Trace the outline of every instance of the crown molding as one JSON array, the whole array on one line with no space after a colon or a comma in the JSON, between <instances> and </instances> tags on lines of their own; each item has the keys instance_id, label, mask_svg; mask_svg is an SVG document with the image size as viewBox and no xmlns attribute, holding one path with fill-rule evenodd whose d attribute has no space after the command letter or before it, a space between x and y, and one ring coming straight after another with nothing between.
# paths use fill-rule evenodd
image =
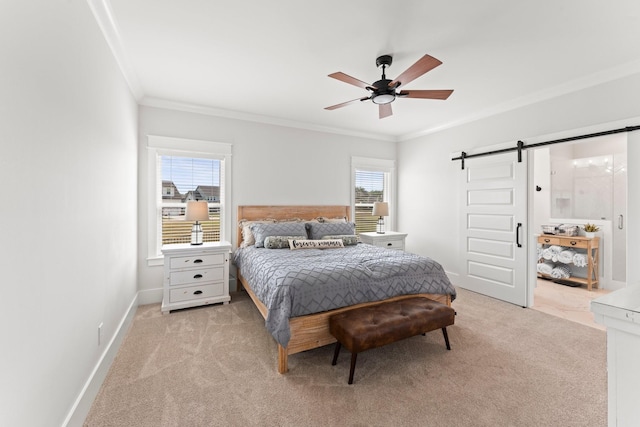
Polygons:
<instances>
[{"instance_id":1,"label":"crown molding","mask_svg":"<svg viewBox=\"0 0 640 427\"><path fill-rule=\"evenodd\" d=\"M108 0L86 0L102 32L104 37L114 56L134 98L138 101L143 97L143 91L136 73L124 49L119 30L113 16L112 8Z\"/></svg>"},{"instance_id":2,"label":"crown molding","mask_svg":"<svg viewBox=\"0 0 640 427\"><path fill-rule=\"evenodd\" d=\"M357 137L392 142L397 142L397 137L364 132L354 131L338 128L327 127L308 123L243 112L234 111L187 103L174 101L158 98L144 96L139 102L140 105L151 107L181 111L212 116L260 123L299 129Z\"/></svg>"},{"instance_id":3,"label":"crown molding","mask_svg":"<svg viewBox=\"0 0 640 427\"><path fill-rule=\"evenodd\" d=\"M145 96L136 72L124 49L119 30L114 18L109 0L86 0L103 34L136 101L142 105L247 121L348 136L392 142L402 142L439 132L537 103L632 75L640 73L640 59L601 71L549 88L490 107L458 119L408 134L392 136L330 127L261 115L190 104Z\"/></svg>"},{"instance_id":4,"label":"crown molding","mask_svg":"<svg viewBox=\"0 0 640 427\"><path fill-rule=\"evenodd\" d=\"M437 126L410 134L403 135L398 137L399 142L409 140L455 127L520 108L554 98L602 84L636 74L640 74L640 60L636 60L598 72L549 88L485 109L465 117Z\"/></svg>"}]
</instances>

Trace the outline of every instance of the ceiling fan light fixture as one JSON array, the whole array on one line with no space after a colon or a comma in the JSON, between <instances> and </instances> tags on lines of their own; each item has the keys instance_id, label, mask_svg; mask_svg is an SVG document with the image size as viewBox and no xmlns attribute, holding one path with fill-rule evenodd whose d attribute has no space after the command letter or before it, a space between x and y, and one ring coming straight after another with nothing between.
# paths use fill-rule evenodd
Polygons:
<instances>
[{"instance_id":1,"label":"ceiling fan light fixture","mask_svg":"<svg viewBox=\"0 0 640 427\"><path fill-rule=\"evenodd\" d=\"M387 104L393 102L395 99L395 94L389 93L385 94L380 94L376 96L372 97L372 99L373 103L378 104Z\"/></svg>"}]
</instances>

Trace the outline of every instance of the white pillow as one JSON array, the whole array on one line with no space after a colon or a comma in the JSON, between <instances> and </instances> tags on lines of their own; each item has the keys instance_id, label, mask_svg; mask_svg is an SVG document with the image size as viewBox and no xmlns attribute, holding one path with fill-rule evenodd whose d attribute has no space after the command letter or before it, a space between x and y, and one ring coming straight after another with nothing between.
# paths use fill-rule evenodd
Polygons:
<instances>
[{"instance_id":1,"label":"white pillow","mask_svg":"<svg viewBox=\"0 0 640 427\"><path fill-rule=\"evenodd\" d=\"M313 240L298 240L290 239L289 241L290 249L294 250L297 249L322 249L339 248L343 248L344 246L342 239L335 239Z\"/></svg>"}]
</instances>

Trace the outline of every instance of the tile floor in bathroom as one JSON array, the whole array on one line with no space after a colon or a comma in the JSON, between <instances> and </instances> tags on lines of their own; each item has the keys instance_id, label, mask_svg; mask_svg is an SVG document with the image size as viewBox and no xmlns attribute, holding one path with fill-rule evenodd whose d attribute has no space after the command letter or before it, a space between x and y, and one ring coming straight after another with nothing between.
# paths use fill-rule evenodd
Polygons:
<instances>
[{"instance_id":1,"label":"tile floor in bathroom","mask_svg":"<svg viewBox=\"0 0 640 427\"><path fill-rule=\"evenodd\" d=\"M548 280L538 279L536 288L534 292L534 302L533 309L599 329L605 330L605 327L595 322L593 314L590 310L590 301L603 295L611 291L600 289L594 289L590 292L585 287L572 287L552 282Z\"/></svg>"}]
</instances>

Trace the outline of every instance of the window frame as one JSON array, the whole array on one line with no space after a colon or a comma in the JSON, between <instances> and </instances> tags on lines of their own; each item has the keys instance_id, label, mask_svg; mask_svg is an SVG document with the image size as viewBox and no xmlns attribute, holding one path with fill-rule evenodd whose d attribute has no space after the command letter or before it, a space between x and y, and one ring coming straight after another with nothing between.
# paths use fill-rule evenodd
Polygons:
<instances>
[{"instance_id":1,"label":"window frame","mask_svg":"<svg viewBox=\"0 0 640 427\"><path fill-rule=\"evenodd\" d=\"M226 143L151 135L147 135L148 189L147 218L147 261L149 266L156 265L163 265L164 257L161 251L162 244L161 235L162 224L158 220L157 213L161 203L162 181L161 171L158 166L160 156L174 156L215 159L221 161L221 177L222 181L220 189L220 240L231 242L232 205L231 196L231 166L232 144Z\"/></svg>"},{"instance_id":2,"label":"window frame","mask_svg":"<svg viewBox=\"0 0 640 427\"><path fill-rule=\"evenodd\" d=\"M385 174L383 194L384 200L389 203L389 216L385 218L385 223L384 227L385 231L396 230L396 160L372 158L352 156L351 160L351 204L352 220L355 224L355 204L356 172L361 171L381 172Z\"/></svg>"}]
</instances>

